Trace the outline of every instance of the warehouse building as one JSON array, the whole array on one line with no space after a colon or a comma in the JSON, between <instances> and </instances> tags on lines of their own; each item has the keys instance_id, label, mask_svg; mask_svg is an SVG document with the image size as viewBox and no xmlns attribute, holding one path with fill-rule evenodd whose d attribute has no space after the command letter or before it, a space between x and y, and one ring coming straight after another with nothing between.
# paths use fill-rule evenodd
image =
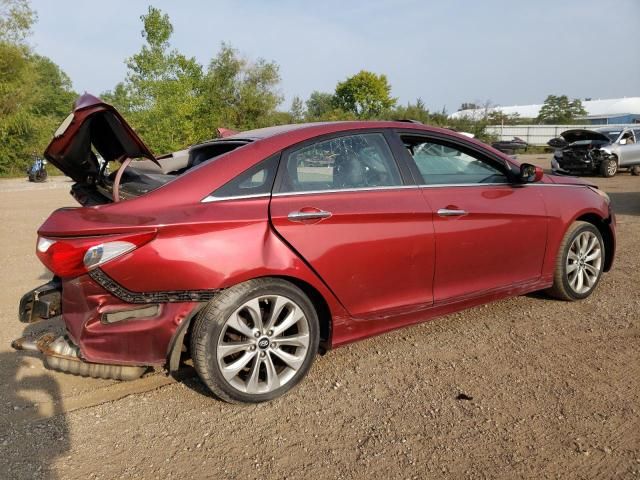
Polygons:
<instances>
[{"instance_id":1,"label":"warehouse building","mask_svg":"<svg viewBox=\"0 0 640 480\"><path fill-rule=\"evenodd\" d=\"M623 124L640 123L640 97L624 97L626 98L612 99L585 100L581 102L587 112L586 116L576 119L582 121L586 124L595 125ZM507 115L511 115L518 114L521 119L533 119L537 117L543 104L532 104L534 105L499 106L490 108L491 111L500 111ZM486 109L482 108L480 109L470 109L457 111L449 116L452 118L460 118L465 117L477 119L482 118L486 113Z\"/></svg>"}]
</instances>

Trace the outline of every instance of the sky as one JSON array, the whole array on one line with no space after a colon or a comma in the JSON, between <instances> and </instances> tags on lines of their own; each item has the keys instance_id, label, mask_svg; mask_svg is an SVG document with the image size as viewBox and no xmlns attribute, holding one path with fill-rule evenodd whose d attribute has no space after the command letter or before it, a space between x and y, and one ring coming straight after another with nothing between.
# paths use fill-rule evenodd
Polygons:
<instances>
[{"instance_id":1,"label":"sky","mask_svg":"<svg viewBox=\"0 0 640 480\"><path fill-rule=\"evenodd\" d=\"M392 94L402 104L420 97L431 110L457 111L463 101L506 106L542 103L548 94L565 94L572 98L614 98L640 95L640 57L637 34L640 23L640 0L440 0L296 1L292 0L176 1L110 0L106 2L71 0L31 0L39 18L30 41L37 53L50 57L71 77L75 90L98 94L111 89L126 76L125 60L140 49L143 43L141 16L151 4L168 14L174 27L172 47L206 65L219 50L221 42L229 43L248 59L262 58L279 63L281 76L280 93L286 98L281 108L287 110L294 95L306 99L313 90L333 92L336 84L363 69L386 74L392 87Z\"/></svg>"}]
</instances>

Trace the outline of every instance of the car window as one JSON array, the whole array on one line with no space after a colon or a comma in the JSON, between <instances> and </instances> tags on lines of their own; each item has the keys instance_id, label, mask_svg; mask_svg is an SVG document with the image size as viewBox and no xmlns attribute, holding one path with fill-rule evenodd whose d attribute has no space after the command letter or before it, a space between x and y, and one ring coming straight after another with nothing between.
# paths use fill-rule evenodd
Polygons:
<instances>
[{"instance_id":1,"label":"car window","mask_svg":"<svg viewBox=\"0 0 640 480\"><path fill-rule=\"evenodd\" d=\"M215 191L210 197L217 198L225 198L252 195L270 194L277 169L279 155L274 155L242 173Z\"/></svg>"},{"instance_id":2,"label":"car window","mask_svg":"<svg viewBox=\"0 0 640 480\"><path fill-rule=\"evenodd\" d=\"M633 144L634 142L634 136L633 132L630 128L629 130L625 130L621 138L621 140L625 140L625 144Z\"/></svg>"},{"instance_id":3,"label":"car window","mask_svg":"<svg viewBox=\"0 0 640 480\"><path fill-rule=\"evenodd\" d=\"M403 137L403 141L415 163L422 177L423 184L432 185L444 184L509 183L502 167L495 162L465 152L453 146L437 143L433 141L417 138Z\"/></svg>"},{"instance_id":4,"label":"car window","mask_svg":"<svg viewBox=\"0 0 640 480\"><path fill-rule=\"evenodd\" d=\"M378 133L341 136L311 144L294 151L288 155L285 163L280 191L286 192L334 190L402 185L398 169L384 136Z\"/></svg>"}]
</instances>

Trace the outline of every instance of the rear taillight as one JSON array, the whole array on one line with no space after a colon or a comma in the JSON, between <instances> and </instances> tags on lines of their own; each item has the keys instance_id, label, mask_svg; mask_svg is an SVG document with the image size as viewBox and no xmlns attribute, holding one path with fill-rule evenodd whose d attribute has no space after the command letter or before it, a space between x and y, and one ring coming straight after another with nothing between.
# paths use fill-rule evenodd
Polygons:
<instances>
[{"instance_id":1,"label":"rear taillight","mask_svg":"<svg viewBox=\"0 0 640 480\"><path fill-rule=\"evenodd\" d=\"M37 255L44 265L56 275L62 277L71 277L80 275L123 255L151 241L155 237L155 232L145 232L143 233L73 238L65 238L39 237L37 245Z\"/></svg>"}]
</instances>

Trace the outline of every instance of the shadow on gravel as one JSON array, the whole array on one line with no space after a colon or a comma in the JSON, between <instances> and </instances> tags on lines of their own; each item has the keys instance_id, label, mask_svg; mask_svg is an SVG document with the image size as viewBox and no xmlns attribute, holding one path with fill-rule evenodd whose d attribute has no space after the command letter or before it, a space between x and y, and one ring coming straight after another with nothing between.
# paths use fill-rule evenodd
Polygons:
<instances>
[{"instance_id":1,"label":"shadow on gravel","mask_svg":"<svg viewBox=\"0 0 640 480\"><path fill-rule=\"evenodd\" d=\"M608 194L611 199L615 213L619 215L627 215L640 216L640 192L609 192Z\"/></svg>"},{"instance_id":2,"label":"shadow on gravel","mask_svg":"<svg viewBox=\"0 0 640 480\"><path fill-rule=\"evenodd\" d=\"M34 360L40 361L40 356L32 352L0 352L0 363L5 369L2 373L0 387L0 478L58 479L53 466L56 460L70 450L70 441L68 423L63 411L60 387L55 379L45 371L32 369ZM34 329L35 325L28 325L22 335L29 335L42 328Z\"/></svg>"}]
</instances>

